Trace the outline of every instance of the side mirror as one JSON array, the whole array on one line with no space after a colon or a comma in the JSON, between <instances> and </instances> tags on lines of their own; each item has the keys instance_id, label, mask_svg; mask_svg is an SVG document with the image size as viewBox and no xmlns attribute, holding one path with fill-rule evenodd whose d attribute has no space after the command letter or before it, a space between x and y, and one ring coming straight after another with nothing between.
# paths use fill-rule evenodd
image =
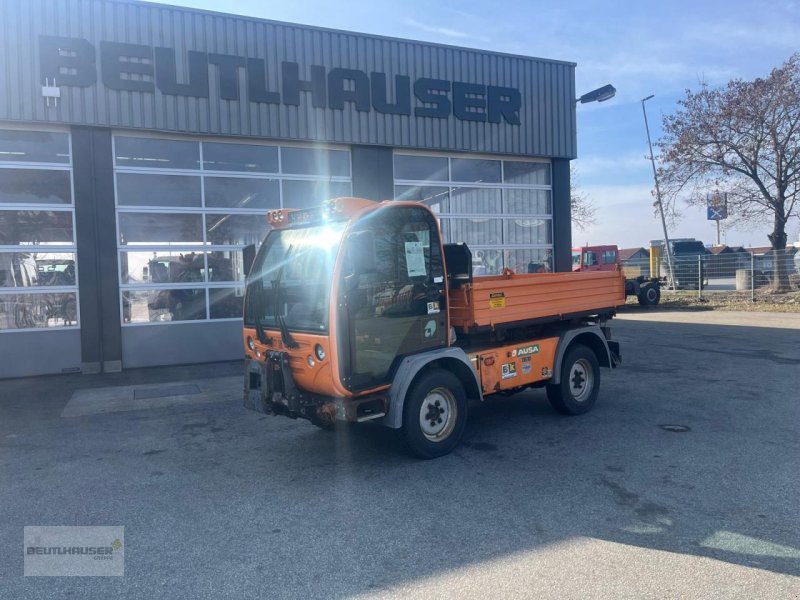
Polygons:
<instances>
[{"instance_id":1,"label":"side mirror","mask_svg":"<svg viewBox=\"0 0 800 600\"><path fill-rule=\"evenodd\" d=\"M243 269L245 277L248 276L256 255L256 249L254 243L244 247L242 251L243 259Z\"/></svg>"}]
</instances>

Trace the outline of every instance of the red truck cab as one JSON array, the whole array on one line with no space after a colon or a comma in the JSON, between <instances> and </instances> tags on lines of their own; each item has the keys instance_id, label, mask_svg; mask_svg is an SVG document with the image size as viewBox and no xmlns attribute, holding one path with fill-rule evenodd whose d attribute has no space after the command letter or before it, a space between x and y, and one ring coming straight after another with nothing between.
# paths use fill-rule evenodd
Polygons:
<instances>
[{"instance_id":1,"label":"red truck cab","mask_svg":"<svg viewBox=\"0 0 800 600\"><path fill-rule=\"evenodd\" d=\"M618 249L616 245L599 245L595 246L587 246L572 249L572 272L599 271L612 271L617 270L619 261Z\"/></svg>"}]
</instances>

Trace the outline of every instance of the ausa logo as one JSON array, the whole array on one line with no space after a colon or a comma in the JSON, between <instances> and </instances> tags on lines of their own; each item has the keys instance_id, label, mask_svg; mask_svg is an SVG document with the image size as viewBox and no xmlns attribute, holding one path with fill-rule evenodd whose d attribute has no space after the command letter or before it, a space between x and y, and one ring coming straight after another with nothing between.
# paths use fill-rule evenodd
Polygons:
<instances>
[{"instance_id":1,"label":"ausa logo","mask_svg":"<svg viewBox=\"0 0 800 600\"><path fill-rule=\"evenodd\" d=\"M182 60L173 48L104 41L99 42L99 69L101 82L108 90L161 94L210 99L210 66L216 70L218 94L221 100L240 101L240 71L245 74L246 99L253 103L299 106L301 93L309 94L313 108L343 110L348 103L357 111L420 117L445 118L452 116L463 121L520 124L521 92L515 88L420 77L413 81L405 74L394 75L394 98L390 100L386 73L317 65L303 65L290 61L281 61L276 86L269 86L266 60L261 58L188 50L186 54L187 75L179 81L176 63ZM43 85L55 80L58 86L89 87L98 82L98 53L94 45L82 38L39 36L40 77Z\"/></svg>"},{"instance_id":2,"label":"ausa logo","mask_svg":"<svg viewBox=\"0 0 800 600\"><path fill-rule=\"evenodd\" d=\"M540 349L538 344L535 344L524 347L517 349L512 350L512 357L519 357L528 356L539 353Z\"/></svg>"}]
</instances>

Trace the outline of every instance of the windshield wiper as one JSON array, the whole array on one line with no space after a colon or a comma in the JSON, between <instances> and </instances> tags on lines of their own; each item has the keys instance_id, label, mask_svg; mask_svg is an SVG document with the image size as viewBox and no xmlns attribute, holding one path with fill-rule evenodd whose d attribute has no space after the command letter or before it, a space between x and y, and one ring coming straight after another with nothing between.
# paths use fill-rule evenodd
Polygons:
<instances>
[{"instance_id":1,"label":"windshield wiper","mask_svg":"<svg viewBox=\"0 0 800 600\"><path fill-rule=\"evenodd\" d=\"M283 272L285 261L293 249L293 245L290 245L285 252L283 259L283 263L279 269L277 277L272 283L275 296L274 314L276 323L280 329L282 342L287 347L291 349L297 348L298 344L292 337L283 317L280 313L282 294L283 289L281 283L283 276Z\"/></svg>"}]
</instances>

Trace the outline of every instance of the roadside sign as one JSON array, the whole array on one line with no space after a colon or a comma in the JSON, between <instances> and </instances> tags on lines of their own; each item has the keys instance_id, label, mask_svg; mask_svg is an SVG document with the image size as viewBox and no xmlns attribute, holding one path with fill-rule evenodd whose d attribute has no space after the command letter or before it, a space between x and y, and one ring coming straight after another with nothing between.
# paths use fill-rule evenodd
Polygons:
<instances>
[{"instance_id":1,"label":"roadside sign","mask_svg":"<svg viewBox=\"0 0 800 600\"><path fill-rule=\"evenodd\" d=\"M728 217L727 204L727 194L719 192L715 192L707 195L707 220L713 220L717 221L726 219Z\"/></svg>"}]
</instances>

